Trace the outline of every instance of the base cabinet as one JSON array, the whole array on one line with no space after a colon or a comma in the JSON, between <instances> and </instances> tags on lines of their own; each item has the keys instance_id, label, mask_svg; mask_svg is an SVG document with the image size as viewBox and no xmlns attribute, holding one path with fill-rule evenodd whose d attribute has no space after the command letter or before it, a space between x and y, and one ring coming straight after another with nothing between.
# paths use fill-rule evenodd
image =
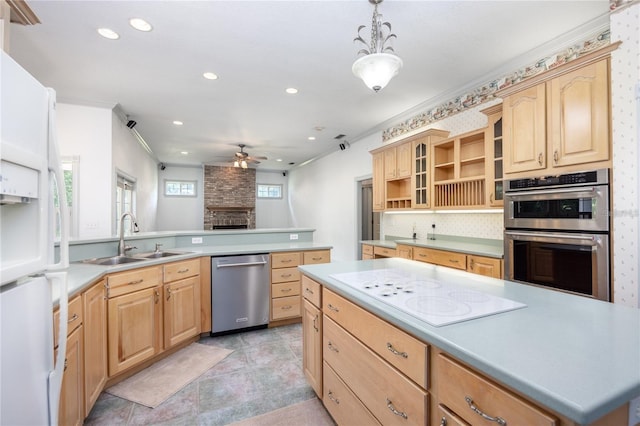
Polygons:
<instances>
[{"instance_id":1,"label":"base cabinet","mask_svg":"<svg viewBox=\"0 0 640 426\"><path fill-rule=\"evenodd\" d=\"M88 414L105 386L108 377L107 344L107 309L105 283L103 279L83 294L84 320L84 391L85 413Z\"/></svg>"},{"instance_id":2,"label":"base cabinet","mask_svg":"<svg viewBox=\"0 0 640 426\"><path fill-rule=\"evenodd\" d=\"M320 398L322 398L322 323L322 312L308 300L304 298L303 303L303 316L302 320L303 328L303 371L309 383Z\"/></svg>"},{"instance_id":3,"label":"base cabinet","mask_svg":"<svg viewBox=\"0 0 640 426\"><path fill-rule=\"evenodd\" d=\"M358 398L340 378L330 366L325 362L323 365L323 377L324 385L323 402L327 410L338 425L382 425L362 403Z\"/></svg>"},{"instance_id":4,"label":"base cabinet","mask_svg":"<svg viewBox=\"0 0 640 426\"><path fill-rule=\"evenodd\" d=\"M67 345L59 408L58 424L64 426L71 426L82 425L84 420L83 377L83 327L81 325L71 333L67 339Z\"/></svg>"},{"instance_id":5,"label":"base cabinet","mask_svg":"<svg viewBox=\"0 0 640 426\"><path fill-rule=\"evenodd\" d=\"M200 296L199 292L200 288L200 284L199 277L192 277L164 285L164 348L168 349L200 333Z\"/></svg>"}]
</instances>

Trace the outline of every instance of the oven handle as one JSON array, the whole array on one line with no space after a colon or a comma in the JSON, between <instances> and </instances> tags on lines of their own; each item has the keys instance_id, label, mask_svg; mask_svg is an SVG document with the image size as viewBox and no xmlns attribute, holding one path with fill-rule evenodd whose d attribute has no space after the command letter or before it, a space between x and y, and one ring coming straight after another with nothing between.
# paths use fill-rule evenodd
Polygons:
<instances>
[{"instance_id":1,"label":"oven handle","mask_svg":"<svg viewBox=\"0 0 640 426\"><path fill-rule=\"evenodd\" d=\"M586 193L584 192L593 193L596 191L596 187L578 187L580 188L562 189L534 190L530 191L514 192L509 192L505 193L505 195L513 198L518 197L522 197L536 195L563 194L564 193Z\"/></svg>"},{"instance_id":2,"label":"oven handle","mask_svg":"<svg viewBox=\"0 0 640 426\"><path fill-rule=\"evenodd\" d=\"M536 237L547 238L564 239L577 240L592 241L595 246L596 237L592 235L587 236L583 235L563 234L546 233L538 232L521 232L505 231L505 235L527 237Z\"/></svg>"}]
</instances>

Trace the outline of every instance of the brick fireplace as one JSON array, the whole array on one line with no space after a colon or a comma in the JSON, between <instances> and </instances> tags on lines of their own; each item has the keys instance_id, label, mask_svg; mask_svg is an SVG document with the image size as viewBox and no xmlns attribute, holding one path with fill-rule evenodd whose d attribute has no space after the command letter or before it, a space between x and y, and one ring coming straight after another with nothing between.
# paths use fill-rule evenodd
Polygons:
<instances>
[{"instance_id":1,"label":"brick fireplace","mask_svg":"<svg viewBox=\"0 0 640 426\"><path fill-rule=\"evenodd\" d=\"M255 229L256 170L249 168L245 169L232 167L205 166L204 175L204 230L242 228Z\"/></svg>"}]
</instances>

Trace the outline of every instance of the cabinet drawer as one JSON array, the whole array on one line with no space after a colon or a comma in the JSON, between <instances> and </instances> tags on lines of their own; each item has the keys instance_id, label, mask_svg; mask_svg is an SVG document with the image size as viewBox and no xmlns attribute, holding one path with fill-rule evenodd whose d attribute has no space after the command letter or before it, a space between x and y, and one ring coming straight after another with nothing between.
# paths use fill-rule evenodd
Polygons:
<instances>
[{"instance_id":1,"label":"cabinet drawer","mask_svg":"<svg viewBox=\"0 0 640 426\"><path fill-rule=\"evenodd\" d=\"M472 406L489 416L502 418L509 425L553 426L558 424L557 419L551 416L523 399L484 378L475 372L443 355L439 354L437 358L438 397L440 403L445 405L467 422L471 424L480 424L481 418L474 410Z\"/></svg>"},{"instance_id":2,"label":"cabinet drawer","mask_svg":"<svg viewBox=\"0 0 640 426\"><path fill-rule=\"evenodd\" d=\"M67 336L68 336L83 323L83 313L82 300L81 296L76 296L68 302ZM54 347L58 347L59 321L59 308L54 313L53 321L54 327Z\"/></svg>"},{"instance_id":3,"label":"cabinet drawer","mask_svg":"<svg viewBox=\"0 0 640 426\"><path fill-rule=\"evenodd\" d=\"M161 283L162 274L162 270L160 266L143 268L113 274L107 277L107 297L110 298L147 288L154 287Z\"/></svg>"},{"instance_id":4,"label":"cabinet drawer","mask_svg":"<svg viewBox=\"0 0 640 426\"><path fill-rule=\"evenodd\" d=\"M396 255L396 251L397 250L388 248L375 246L377 247L374 247L374 253L376 256L389 257L395 257Z\"/></svg>"},{"instance_id":5,"label":"cabinet drawer","mask_svg":"<svg viewBox=\"0 0 640 426\"><path fill-rule=\"evenodd\" d=\"M468 267L468 271L474 273L495 278L502 278L503 275L502 260L497 258L491 258L482 256L468 255L467 258Z\"/></svg>"},{"instance_id":6,"label":"cabinet drawer","mask_svg":"<svg viewBox=\"0 0 640 426\"><path fill-rule=\"evenodd\" d=\"M163 266L163 280L165 283L174 281L194 276L199 275L200 271L200 259L192 259L189 260L167 264Z\"/></svg>"},{"instance_id":7,"label":"cabinet drawer","mask_svg":"<svg viewBox=\"0 0 640 426\"><path fill-rule=\"evenodd\" d=\"M373 255L374 253L374 247L371 245L366 244L362 244L362 254Z\"/></svg>"},{"instance_id":8,"label":"cabinet drawer","mask_svg":"<svg viewBox=\"0 0 640 426\"><path fill-rule=\"evenodd\" d=\"M403 258L405 259L412 260L413 258L413 248L409 246L399 245L398 245L396 249L396 253L397 257Z\"/></svg>"},{"instance_id":9,"label":"cabinet drawer","mask_svg":"<svg viewBox=\"0 0 640 426\"><path fill-rule=\"evenodd\" d=\"M466 270L466 255L461 253L451 252L447 251L416 247L413 250L413 260L417 260L443 266Z\"/></svg>"},{"instance_id":10,"label":"cabinet drawer","mask_svg":"<svg viewBox=\"0 0 640 426\"><path fill-rule=\"evenodd\" d=\"M330 263L330 250L319 250L317 251L307 251L303 252L303 264L307 265L311 264Z\"/></svg>"},{"instance_id":11,"label":"cabinet drawer","mask_svg":"<svg viewBox=\"0 0 640 426\"><path fill-rule=\"evenodd\" d=\"M273 284L271 288L271 298L277 298L281 297L299 295L300 293L300 284L299 280L294 282L290 282L284 283Z\"/></svg>"},{"instance_id":12,"label":"cabinet drawer","mask_svg":"<svg viewBox=\"0 0 640 426\"><path fill-rule=\"evenodd\" d=\"M439 403L438 408L437 417L441 425L446 426L470 426L470 425L448 409L448 408Z\"/></svg>"},{"instance_id":13,"label":"cabinet drawer","mask_svg":"<svg viewBox=\"0 0 640 426\"><path fill-rule=\"evenodd\" d=\"M274 320L291 317L296 317L301 315L301 300L300 296L288 296L286 297L272 299L272 319Z\"/></svg>"},{"instance_id":14,"label":"cabinet drawer","mask_svg":"<svg viewBox=\"0 0 640 426\"><path fill-rule=\"evenodd\" d=\"M327 410L338 425L381 425L376 419L349 389L336 374L330 366L325 362L323 365L323 379L324 385L323 402Z\"/></svg>"},{"instance_id":15,"label":"cabinet drawer","mask_svg":"<svg viewBox=\"0 0 640 426\"><path fill-rule=\"evenodd\" d=\"M302 294L304 298L308 300L318 308L321 308L321 295L322 287L320 284L306 276L302 275L301 279L302 283Z\"/></svg>"},{"instance_id":16,"label":"cabinet drawer","mask_svg":"<svg viewBox=\"0 0 640 426\"><path fill-rule=\"evenodd\" d=\"M326 315L331 318L384 359L398 369L423 388L428 389L427 373L428 357L428 345L413 337L329 290L324 287L323 292L323 310Z\"/></svg>"},{"instance_id":17,"label":"cabinet drawer","mask_svg":"<svg viewBox=\"0 0 640 426\"><path fill-rule=\"evenodd\" d=\"M275 269L271 271L271 282L276 283L296 281L300 280L300 273L297 267L287 268Z\"/></svg>"},{"instance_id":18,"label":"cabinet drawer","mask_svg":"<svg viewBox=\"0 0 640 426\"><path fill-rule=\"evenodd\" d=\"M426 392L401 374L389 364L365 346L325 315L323 319L324 334L323 339L323 357L326 362L347 385L377 419L383 424L426 425L428 397Z\"/></svg>"},{"instance_id":19,"label":"cabinet drawer","mask_svg":"<svg viewBox=\"0 0 640 426\"><path fill-rule=\"evenodd\" d=\"M284 253L277 253L271 254L271 268L277 268L290 267L297 266L301 264L302 258L301 253L297 252L286 252Z\"/></svg>"}]
</instances>

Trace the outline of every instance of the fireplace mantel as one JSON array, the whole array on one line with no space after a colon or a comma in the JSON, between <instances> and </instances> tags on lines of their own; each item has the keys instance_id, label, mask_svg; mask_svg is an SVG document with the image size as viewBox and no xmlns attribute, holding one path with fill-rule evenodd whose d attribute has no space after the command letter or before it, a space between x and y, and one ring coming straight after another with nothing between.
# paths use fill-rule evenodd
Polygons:
<instances>
[{"instance_id":1,"label":"fireplace mantel","mask_svg":"<svg viewBox=\"0 0 640 426\"><path fill-rule=\"evenodd\" d=\"M252 211L256 208L255 207L249 206L208 206L207 209L211 212L248 212Z\"/></svg>"}]
</instances>

